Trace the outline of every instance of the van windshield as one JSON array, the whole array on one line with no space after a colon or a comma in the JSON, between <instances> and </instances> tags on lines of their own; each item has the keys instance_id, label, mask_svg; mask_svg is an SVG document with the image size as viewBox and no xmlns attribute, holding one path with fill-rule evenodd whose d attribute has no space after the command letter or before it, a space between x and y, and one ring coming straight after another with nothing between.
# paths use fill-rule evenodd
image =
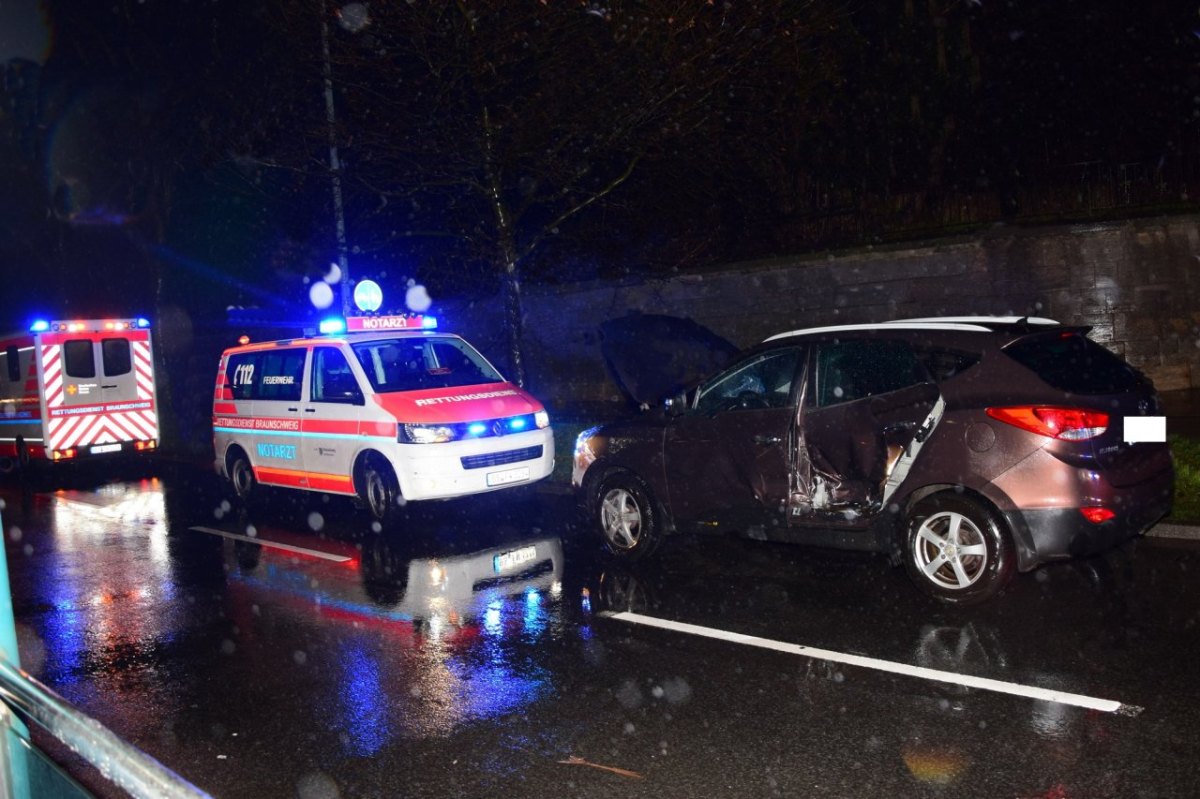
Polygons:
<instances>
[{"instance_id":1,"label":"van windshield","mask_svg":"<svg viewBox=\"0 0 1200 799\"><path fill-rule=\"evenodd\" d=\"M375 340L352 344L352 348L375 392L384 393L464 386L503 382L502 376L467 342L457 337L423 337Z\"/></svg>"}]
</instances>

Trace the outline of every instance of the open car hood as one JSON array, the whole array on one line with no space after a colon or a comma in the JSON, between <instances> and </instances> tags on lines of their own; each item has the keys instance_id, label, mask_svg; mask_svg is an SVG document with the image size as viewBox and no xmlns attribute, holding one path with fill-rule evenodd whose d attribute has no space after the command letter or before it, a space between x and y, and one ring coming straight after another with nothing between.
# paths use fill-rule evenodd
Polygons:
<instances>
[{"instance_id":1,"label":"open car hood","mask_svg":"<svg viewBox=\"0 0 1200 799\"><path fill-rule=\"evenodd\" d=\"M620 388L637 404L656 406L665 398L692 385L726 365L739 350L735 345L691 319L657 314L632 314L602 323L600 327L602 353L612 376Z\"/></svg>"}]
</instances>

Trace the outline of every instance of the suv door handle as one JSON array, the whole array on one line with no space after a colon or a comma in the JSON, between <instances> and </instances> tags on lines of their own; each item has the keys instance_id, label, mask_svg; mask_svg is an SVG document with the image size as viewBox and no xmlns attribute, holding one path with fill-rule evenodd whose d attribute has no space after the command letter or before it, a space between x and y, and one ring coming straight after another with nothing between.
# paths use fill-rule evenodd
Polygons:
<instances>
[{"instance_id":1,"label":"suv door handle","mask_svg":"<svg viewBox=\"0 0 1200 799\"><path fill-rule=\"evenodd\" d=\"M777 444L782 442L782 437L759 434L754 436L753 437L753 442L760 444Z\"/></svg>"}]
</instances>

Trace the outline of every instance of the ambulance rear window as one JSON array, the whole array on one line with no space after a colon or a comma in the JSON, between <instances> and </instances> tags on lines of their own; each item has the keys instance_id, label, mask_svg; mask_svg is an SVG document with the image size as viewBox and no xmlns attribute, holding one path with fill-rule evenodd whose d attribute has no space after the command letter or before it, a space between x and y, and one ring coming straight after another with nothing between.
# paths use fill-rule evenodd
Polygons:
<instances>
[{"instance_id":1,"label":"ambulance rear window","mask_svg":"<svg viewBox=\"0 0 1200 799\"><path fill-rule=\"evenodd\" d=\"M63 366L66 376L74 378L94 378L96 374L96 366L93 351L93 342L89 339L66 341L63 346Z\"/></svg>"},{"instance_id":2,"label":"ambulance rear window","mask_svg":"<svg viewBox=\"0 0 1200 799\"><path fill-rule=\"evenodd\" d=\"M352 347L359 362L376 392L384 393L464 386L503 382L503 378L472 346L462 339L448 337L423 337L376 340L353 344Z\"/></svg>"},{"instance_id":3,"label":"ambulance rear window","mask_svg":"<svg viewBox=\"0 0 1200 799\"><path fill-rule=\"evenodd\" d=\"M132 370L130 342L126 339L104 339L101 343L102 357L105 376L112 377L128 374Z\"/></svg>"}]
</instances>

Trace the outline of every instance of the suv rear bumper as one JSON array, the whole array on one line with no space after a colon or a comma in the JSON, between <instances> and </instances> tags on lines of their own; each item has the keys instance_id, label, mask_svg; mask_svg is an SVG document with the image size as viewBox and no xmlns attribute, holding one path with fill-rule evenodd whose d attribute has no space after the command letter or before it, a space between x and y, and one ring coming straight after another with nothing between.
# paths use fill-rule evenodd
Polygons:
<instances>
[{"instance_id":1,"label":"suv rear bumper","mask_svg":"<svg viewBox=\"0 0 1200 799\"><path fill-rule=\"evenodd\" d=\"M1028 509L1007 511L1003 513L1014 538L1020 571L1029 571L1044 562L1091 555L1104 551L1144 532L1170 512L1173 500L1173 481L1168 474L1168 480L1155 480L1157 490L1148 499L1145 485L1122 496L1121 500L1107 505L1118 512L1115 518L1099 524L1088 521L1077 508Z\"/></svg>"}]
</instances>

